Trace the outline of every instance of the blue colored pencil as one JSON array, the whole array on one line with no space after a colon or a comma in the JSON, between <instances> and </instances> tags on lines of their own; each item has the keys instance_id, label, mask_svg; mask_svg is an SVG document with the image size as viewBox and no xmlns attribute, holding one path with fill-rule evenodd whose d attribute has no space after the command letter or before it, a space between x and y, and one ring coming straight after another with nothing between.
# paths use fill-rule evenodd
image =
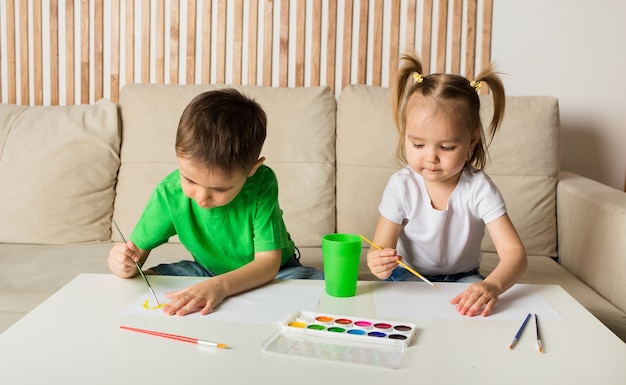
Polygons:
<instances>
[{"instance_id":1,"label":"blue colored pencil","mask_svg":"<svg viewBox=\"0 0 626 385\"><path fill-rule=\"evenodd\" d=\"M512 350L514 346L517 342L521 335L527 323L531 316L531 313L528 313L528 314L517 332L514 338L509 346L509 349Z\"/></svg>"}]
</instances>

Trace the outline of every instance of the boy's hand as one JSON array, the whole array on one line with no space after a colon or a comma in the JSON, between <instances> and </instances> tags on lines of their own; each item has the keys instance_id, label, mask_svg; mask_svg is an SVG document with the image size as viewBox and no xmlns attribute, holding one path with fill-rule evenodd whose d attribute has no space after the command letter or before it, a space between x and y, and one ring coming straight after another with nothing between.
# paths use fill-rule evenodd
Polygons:
<instances>
[{"instance_id":1,"label":"boy's hand","mask_svg":"<svg viewBox=\"0 0 626 385\"><path fill-rule=\"evenodd\" d=\"M125 243L116 243L109 252L108 262L111 272L120 277L125 278L129 278L138 274L137 268L134 261L140 261L140 251L132 241L128 241Z\"/></svg>"},{"instance_id":2,"label":"boy's hand","mask_svg":"<svg viewBox=\"0 0 626 385\"><path fill-rule=\"evenodd\" d=\"M388 278L392 272L398 265L397 261L403 259L396 254L397 250L388 248L380 250L373 248L367 252L367 265L371 272L378 278L382 280Z\"/></svg>"},{"instance_id":3,"label":"boy's hand","mask_svg":"<svg viewBox=\"0 0 626 385\"><path fill-rule=\"evenodd\" d=\"M456 310L462 315L466 315L471 317L480 314L484 317L489 315L497 302L499 293L496 287L484 282L471 284L465 291L454 298L449 303L456 305Z\"/></svg>"},{"instance_id":4,"label":"boy's hand","mask_svg":"<svg viewBox=\"0 0 626 385\"><path fill-rule=\"evenodd\" d=\"M202 316L211 313L226 297L224 291L219 283L218 279L212 278L194 285L188 288L180 290L174 292L166 293L166 296L169 300L168 304L162 309L167 315L175 315L182 316L199 311Z\"/></svg>"}]
</instances>

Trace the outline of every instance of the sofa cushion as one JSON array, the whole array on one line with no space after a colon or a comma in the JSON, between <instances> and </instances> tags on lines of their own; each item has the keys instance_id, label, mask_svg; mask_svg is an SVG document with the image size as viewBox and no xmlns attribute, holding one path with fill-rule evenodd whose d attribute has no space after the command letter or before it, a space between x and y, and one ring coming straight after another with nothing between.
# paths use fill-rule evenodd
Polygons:
<instances>
[{"instance_id":1,"label":"sofa cushion","mask_svg":"<svg viewBox=\"0 0 626 385\"><path fill-rule=\"evenodd\" d=\"M490 157L484 172L490 175L503 194L509 214L518 231L529 254L549 256L556 256L556 183L560 165L560 134L558 104L554 97L507 97L507 105L502 125L489 149ZM338 103L337 125L337 223L339 232L362 233L373 235L379 214L377 208L385 186L390 176L402 166L394 159L398 136L391 113L389 89L362 85L350 85L343 90ZM481 96L481 116L483 124L487 128L492 115L492 100L490 96ZM483 251L496 251L487 233L482 244Z\"/></svg>"},{"instance_id":2,"label":"sofa cushion","mask_svg":"<svg viewBox=\"0 0 626 385\"><path fill-rule=\"evenodd\" d=\"M113 208L114 191L119 162L119 150L120 142L117 109L115 104L107 100L101 100L91 105L67 106L40 106L32 107L0 104L0 219L0 242L46 244L56 244L110 240L110 220Z\"/></svg>"},{"instance_id":3,"label":"sofa cushion","mask_svg":"<svg viewBox=\"0 0 626 385\"><path fill-rule=\"evenodd\" d=\"M328 87L287 88L242 86L234 87L257 101L264 109L268 118L268 133L261 155L266 157L266 162L277 174L279 185L279 199L288 230L298 246L320 246L322 235L335 231L335 168L335 97ZM192 98L204 91L226 87L222 85L161 85L137 84L123 87L120 93L123 139L121 154L122 164L120 170L115 203L115 217L124 231L130 233L140 216L151 193L160 180L177 167L174 145L176 132L181 113Z\"/></svg>"}]
</instances>

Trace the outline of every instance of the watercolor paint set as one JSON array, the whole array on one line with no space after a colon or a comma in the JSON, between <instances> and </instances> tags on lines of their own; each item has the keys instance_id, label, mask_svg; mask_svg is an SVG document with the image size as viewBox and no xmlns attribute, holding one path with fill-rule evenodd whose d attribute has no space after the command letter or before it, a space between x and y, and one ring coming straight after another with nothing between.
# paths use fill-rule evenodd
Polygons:
<instances>
[{"instance_id":1,"label":"watercolor paint set","mask_svg":"<svg viewBox=\"0 0 626 385\"><path fill-rule=\"evenodd\" d=\"M404 347L409 345L415 333L415 325L410 323L365 318L312 312L300 311L282 323L282 330L286 333L297 333L317 336L323 338L328 338Z\"/></svg>"},{"instance_id":2,"label":"watercolor paint set","mask_svg":"<svg viewBox=\"0 0 626 385\"><path fill-rule=\"evenodd\" d=\"M264 351L272 353L279 353L297 356L347 362L391 368L397 368L401 366L405 355L406 349L414 339L416 332L415 324L410 323L305 311L300 311L279 324L279 328L262 345Z\"/></svg>"}]
</instances>

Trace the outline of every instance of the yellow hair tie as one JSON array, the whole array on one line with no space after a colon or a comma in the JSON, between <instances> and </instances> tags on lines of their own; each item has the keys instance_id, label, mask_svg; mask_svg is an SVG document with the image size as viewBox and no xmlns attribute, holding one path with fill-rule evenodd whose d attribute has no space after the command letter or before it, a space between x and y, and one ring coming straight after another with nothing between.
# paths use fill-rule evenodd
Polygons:
<instances>
[{"instance_id":1,"label":"yellow hair tie","mask_svg":"<svg viewBox=\"0 0 626 385\"><path fill-rule=\"evenodd\" d=\"M421 84L423 81L424 80L422 75L417 72L413 72L412 76L413 80L413 84L418 83L416 84Z\"/></svg>"},{"instance_id":2,"label":"yellow hair tie","mask_svg":"<svg viewBox=\"0 0 626 385\"><path fill-rule=\"evenodd\" d=\"M482 86L482 82L480 81L476 81L474 80L470 82L470 86L475 89L476 92L478 92Z\"/></svg>"}]
</instances>

